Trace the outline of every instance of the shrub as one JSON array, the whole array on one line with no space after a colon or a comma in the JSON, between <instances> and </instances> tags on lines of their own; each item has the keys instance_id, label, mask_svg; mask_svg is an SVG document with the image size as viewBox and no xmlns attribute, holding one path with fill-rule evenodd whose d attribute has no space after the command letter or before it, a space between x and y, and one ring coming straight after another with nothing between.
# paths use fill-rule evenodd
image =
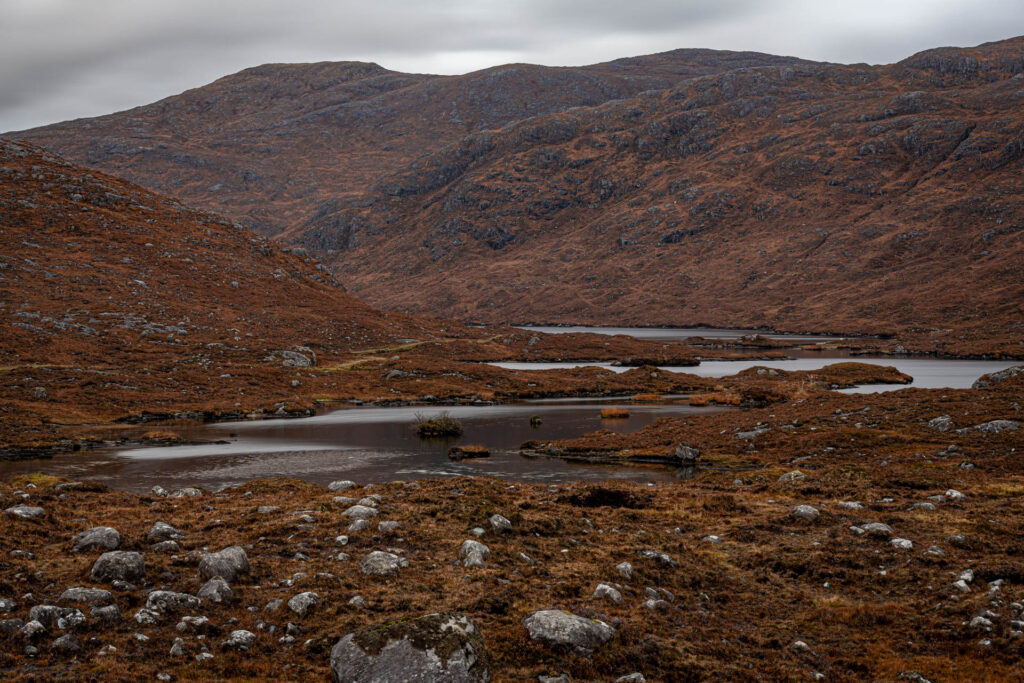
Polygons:
<instances>
[{"instance_id":1,"label":"shrub","mask_svg":"<svg viewBox=\"0 0 1024 683\"><path fill-rule=\"evenodd\" d=\"M459 436L464 432L461 423L445 411L436 416L431 418L419 414L416 416L417 422L416 430L418 435L423 438L448 437L454 437Z\"/></svg>"}]
</instances>

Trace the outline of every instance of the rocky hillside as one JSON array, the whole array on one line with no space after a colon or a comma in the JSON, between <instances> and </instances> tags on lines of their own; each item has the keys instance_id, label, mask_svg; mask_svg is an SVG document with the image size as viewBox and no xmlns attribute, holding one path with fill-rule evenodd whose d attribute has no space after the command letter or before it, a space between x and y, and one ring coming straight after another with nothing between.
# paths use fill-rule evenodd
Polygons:
<instances>
[{"instance_id":1,"label":"rocky hillside","mask_svg":"<svg viewBox=\"0 0 1024 683\"><path fill-rule=\"evenodd\" d=\"M8 431L18 429L22 440L31 440L33 414L55 423L118 416L163 404L249 408L291 398L295 393L294 370L350 351L439 335L441 324L378 311L348 295L325 269L298 249L282 248L216 215L193 210L110 176L86 171L32 145L0 139L0 371L3 377L0 406L0 444Z\"/></svg>"},{"instance_id":2,"label":"rocky hillside","mask_svg":"<svg viewBox=\"0 0 1024 683\"><path fill-rule=\"evenodd\" d=\"M397 73L371 63L271 64L249 69L167 99L124 112L8 134L15 138L33 141L76 161L129 179L155 191L184 200L191 205L216 210L265 235L275 235L303 225L325 201L324 211L369 189L380 176L397 170L421 155L438 150L474 131L501 127L519 119L630 97L646 90L667 88L687 78L752 66L801 64L804 60L753 53L679 50L578 68L556 68L513 63L460 76L441 76Z\"/></svg>"},{"instance_id":3,"label":"rocky hillside","mask_svg":"<svg viewBox=\"0 0 1024 683\"><path fill-rule=\"evenodd\" d=\"M301 242L331 258L344 282L370 302L410 311L439 311L462 319L667 324L766 325L792 329L911 333L945 339L1011 333L1019 340L1024 298L1024 173L1024 38L967 49L938 49L881 67L806 64L738 69L598 106L535 117L495 130L476 133L383 179L355 205L323 211L309 225Z\"/></svg>"}]
</instances>

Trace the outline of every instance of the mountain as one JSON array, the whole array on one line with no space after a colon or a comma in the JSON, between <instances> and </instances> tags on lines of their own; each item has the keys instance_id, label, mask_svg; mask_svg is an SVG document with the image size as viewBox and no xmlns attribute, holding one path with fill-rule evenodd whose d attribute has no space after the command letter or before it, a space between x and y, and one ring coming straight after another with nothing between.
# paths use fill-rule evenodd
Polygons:
<instances>
[{"instance_id":1,"label":"mountain","mask_svg":"<svg viewBox=\"0 0 1024 683\"><path fill-rule=\"evenodd\" d=\"M356 204L321 211L309 224L300 242L327 257L354 292L377 304L408 311L434 310L465 320L748 326L856 332L892 332L936 339L930 350L946 350L961 339L1009 337L1019 355L1020 321L1024 315L1024 38L972 48L931 50L889 66L800 65L747 68L688 80L674 87L596 106L536 117L469 136L384 178Z\"/></svg>"},{"instance_id":2,"label":"mountain","mask_svg":"<svg viewBox=\"0 0 1024 683\"><path fill-rule=\"evenodd\" d=\"M245 71L199 89L129 112L35 129L21 134L70 156L209 207L319 254L351 292L379 307L486 322L541 322L745 326L897 334L919 351L1019 353L1023 301L1021 172L1024 165L1024 38L966 48L938 48L887 66L835 65L758 54L684 50L578 68L510 65L459 76L401 75L371 64L271 65Z\"/></svg>"},{"instance_id":3,"label":"mountain","mask_svg":"<svg viewBox=\"0 0 1024 683\"><path fill-rule=\"evenodd\" d=\"M575 68L512 64L454 77L397 73L371 63L268 64L225 77L210 84L152 104L107 116L76 120L7 135L34 142L73 160L123 177L194 206L216 210L265 235L277 235L298 227L315 214L319 203L345 201L368 189L379 177L477 130L498 128L520 119L630 97L646 90L663 89L688 78L752 66L802 64L803 60L753 53L696 50L677 51Z\"/></svg>"}]
</instances>

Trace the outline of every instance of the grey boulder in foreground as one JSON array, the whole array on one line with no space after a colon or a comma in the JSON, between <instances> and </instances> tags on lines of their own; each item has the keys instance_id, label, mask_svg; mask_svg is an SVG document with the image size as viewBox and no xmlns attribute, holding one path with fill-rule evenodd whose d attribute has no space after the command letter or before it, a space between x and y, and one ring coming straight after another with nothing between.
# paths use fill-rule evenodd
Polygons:
<instances>
[{"instance_id":1,"label":"grey boulder in foreground","mask_svg":"<svg viewBox=\"0 0 1024 683\"><path fill-rule=\"evenodd\" d=\"M330 662L333 679L336 683L387 683L394 681L462 683L485 683L491 680L489 661L480 631L469 617L456 613L430 614L413 620L376 626L345 635L332 649Z\"/></svg>"}]
</instances>

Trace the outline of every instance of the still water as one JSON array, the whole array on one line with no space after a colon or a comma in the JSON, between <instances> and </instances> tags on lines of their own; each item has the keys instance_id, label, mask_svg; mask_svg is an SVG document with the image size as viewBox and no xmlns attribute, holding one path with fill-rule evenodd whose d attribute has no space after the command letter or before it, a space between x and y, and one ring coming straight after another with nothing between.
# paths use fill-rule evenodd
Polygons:
<instances>
[{"instance_id":1,"label":"still water","mask_svg":"<svg viewBox=\"0 0 1024 683\"><path fill-rule=\"evenodd\" d=\"M0 478L31 472L99 481L117 489L142 492L158 484L169 489L193 485L215 490L261 477L294 477L324 485L336 479L351 479L362 483L464 475L488 475L521 482L553 482L614 479L651 482L675 480L675 472L668 468L649 466L620 467L569 462L546 458L528 458L511 451L526 441L570 438L601 429L633 432L661 417L717 412L722 408L697 408L681 405L627 405L613 401L559 400L488 406L418 407L354 407L330 411L310 418L218 423L175 430L191 441L228 442L164 447L91 450L47 460L0 462ZM444 411L461 421L465 433L457 439L421 440L414 431L417 415L434 416ZM454 462L447 457L448 448L457 444L481 444L493 450L490 458ZM628 419L601 420L600 410L609 407L625 407L631 412ZM536 415L542 419L538 427L531 426L530 417Z\"/></svg>"},{"instance_id":2,"label":"still water","mask_svg":"<svg viewBox=\"0 0 1024 683\"><path fill-rule=\"evenodd\" d=\"M749 329L737 329L698 327L682 328L574 326L515 326L521 329L552 334L579 333L589 333L607 335L628 335L639 339L664 341L683 340L695 337L703 337L707 339L737 339L744 336L758 335L768 338L782 340L792 340L795 344L812 343L822 341L837 341L848 337L809 334L776 333Z\"/></svg>"}]
</instances>

